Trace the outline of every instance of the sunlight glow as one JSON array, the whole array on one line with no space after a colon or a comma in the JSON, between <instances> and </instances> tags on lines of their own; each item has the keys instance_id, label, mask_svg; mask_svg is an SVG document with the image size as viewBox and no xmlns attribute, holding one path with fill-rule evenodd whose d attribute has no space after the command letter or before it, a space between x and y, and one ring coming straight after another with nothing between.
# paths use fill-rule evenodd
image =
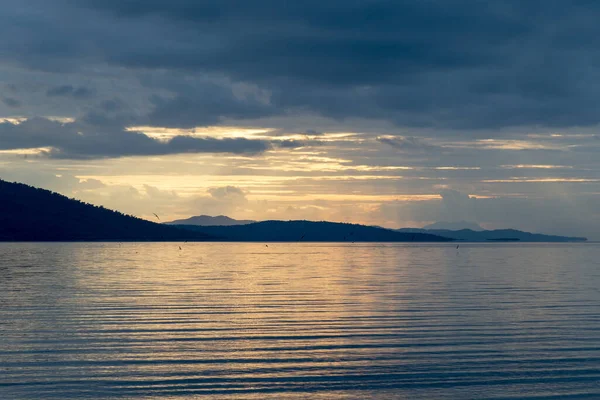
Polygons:
<instances>
[{"instance_id":1,"label":"sunlight glow","mask_svg":"<svg viewBox=\"0 0 600 400\"><path fill-rule=\"evenodd\" d=\"M522 177L524 178L514 177L516 178L504 179L499 179L483 180L480 182L489 183L529 183L538 182L542 183L549 182L583 182L581 183L590 182L600 182L600 179L584 178L530 178Z\"/></svg>"},{"instance_id":2,"label":"sunlight glow","mask_svg":"<svg viewBox=\"0 0 600 400\"><path fill-rule=\"evenodd\" d=\"M224 138L237 138L242 137L255 139L267 133L272 131L272 129L266 128L249 128L225 126L199 127L190 129L144 126L132 126L125 129L128 131L134 131L141 132L150 137L160 140L167 140L175 136L209 137Z\"/></svg>"},{"instance_id":3,"label":"sunlight glow","mask_svg":"<svg viewBox=\"0 0 600 400\"><path fill-rule=\"evenodd\" d=\"M479 170L482 168L478 167L453 167L448 166L444 167L434 167L431 169L438 170Z\"/></svg>"},{"instance_id":4,"label":"sunlight glow","mask_svg":"<svg viewBox=\"0 0 600 400\"><path fill-rule=\"evenodd\" d=\"M520 164L516 165L501 165L501 168L506 169L570 169L574 168L572 166L558 165L546 165L526 164Z\"/></svg>"},{"instance_id":5,"label":"sunlight glow","mask_svg":"<svg viewBox=\"0 0 600 400\"><path fill-rule=\"evenodd\" d=\"M24 155L22 156L29 155L37 156L49 152L53 149L50 147L40 147L38 148L30 148L18 149L4 150L0 150L0 154L9 154Z\"/></svg>"}]
</instances>

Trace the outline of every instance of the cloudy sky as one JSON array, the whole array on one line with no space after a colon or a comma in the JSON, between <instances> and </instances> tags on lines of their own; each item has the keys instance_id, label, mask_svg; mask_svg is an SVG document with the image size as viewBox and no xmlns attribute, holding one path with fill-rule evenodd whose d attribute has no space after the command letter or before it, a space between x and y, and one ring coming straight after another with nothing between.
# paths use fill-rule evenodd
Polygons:
<instances>
[{"instance_id":1,"label":"cloudy sky","mask_svg":"<svg viewBox=\"0 0 600 400\"><path fill-rule=\"evenodd\" d=\"M278 0L0 0L0 179L24 182L145 218L172 219L204 214L250 219L325 219L395 227L421 226L434 221L474 220L486 228L513 228L600 238L600 5L591 0L501 0L497 1L461 0L308 0L289 2Z\"/></svg>"}]
</instances>

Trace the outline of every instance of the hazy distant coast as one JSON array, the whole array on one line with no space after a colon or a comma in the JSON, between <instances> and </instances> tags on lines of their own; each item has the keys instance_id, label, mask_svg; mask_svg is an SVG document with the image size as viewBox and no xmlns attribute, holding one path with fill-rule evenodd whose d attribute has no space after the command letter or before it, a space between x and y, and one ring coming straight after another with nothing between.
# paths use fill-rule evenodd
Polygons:
<instances>
[{"instance_id":1,"label":"hazy distant coast","mask_svg":"<svg viewBox=\"0 0 600 400\"><path fill-rule=\"evenodd\" d=\"M543 235L513 230L477 231L470 229L459 230L406 228L395 230L373 226L323 221L267 221L257 222L246 220L240 221L224 216L200 216L160 224L160 217L156 214L157 222L149 221L75 200L49 191L18 183L11 183L0 180L0 241L229 241L252 242L429 242L478 241L562 242L585 241L585 238Z\"/></svg>"}]
</instances>

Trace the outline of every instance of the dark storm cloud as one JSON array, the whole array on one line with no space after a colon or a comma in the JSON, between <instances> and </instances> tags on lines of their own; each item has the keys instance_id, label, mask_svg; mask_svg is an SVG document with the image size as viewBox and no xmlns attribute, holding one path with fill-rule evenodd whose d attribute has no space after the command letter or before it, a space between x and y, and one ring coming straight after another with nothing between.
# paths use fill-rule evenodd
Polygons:
<instances>
[{"instance_id":1,"label":"dark storm cloud","mask_svg":"<svg viewBox=\"0 0 600 400\"><path fill-rule=\"evenodd\" d=\"M20 11L0 18L0 33L5 37L19 37L20 41L3 41L0 45L0 60L19 63L35 70L72 71L104 64L132 72L162 71L185 83L194 77L217 76L252 85L270 93L267 100L252 96L244 98L213 90L191 94L173 86L166 93L156 94L155 107L148 115L148 123L186 127L218 123L223 118L238 120L306 112L342 120L352 117L385 120L398 125L472 130L522 126L569 127L594 125L600 122L596 99L600 94L598 69L594 67L600 60L596 39L599 35L600 3L588 1L516 1L483 2L470 0L348 1L343 0L290 2L263 0L250 2L194 0L57 0L53 1L25 0L32 7L6 7Z\"/></svg>"},{"instance_id":2,"label":"dark storm cloud","mask_svg":"<svg viewBox=\"0 0 600 400\"><path fill-rule=\"evenodd\" d=\"M140 132L128 131L114 128L96 129L89 130L89 127L79 123L61 123L42 118L36 118L27 120L17 125L7 122L0 123L0 150L31 148L52 147L46 154L54 158L86 159L131 156L162 155L188 153L215 153L256 154L261 153L271 148L271 144L266 141L241 138L229 138L219 139L208 137L175 136L167 141L159 141Z\"/></svg>"},{"instance_id":3,"label":"dark storm cloud","mask_svg":"<svg viewBox=\"0 0 600 400\"><path fill-rule=\"evenodd\" d=\"M511 15L508 7L465 1L355 1L351 3L339 0L325 2L313 0L294 3L268 0L247 3L231 0L217 2L189 0L165 1L92 1L85 2L91 9L108 11L116 16L134 19L153 17L185 26L202 26L209 35L199 36L203 43L187 44L200 49L207 44L211 35L217 36L211 52L205 51L184 57L162 57L157 53L149 53L143 50L120 55L120 61L132 65L192 68L214 68L242 79L266 79L294 77L326 83L370 84L374 82L405 81L402 75L406 72L416 72L424 66L442 69L463 66L482 65L498 59L501 55L488 50L490 43L503 44L530 30L526 21L518 15ZM524 8L515 3L517 10Z\"/></svg>"},{"instance_id":4,"label":"dark storm cloud","mask_svg":"<svg viewBox=\"0 0 600 400\"><path fill-rule=\"evenodd\" d=\"M363 116L369 118L388 118L399 125L438 126L461 128L478 128L543 124L554 126L591 125L600 121L592 99L599 93L597 88L585 84L586 80L592 81L598 76L588 61L599 59L594 40L600 32L593 16L599 14L600 6L590 1L477 2L464 0L438 1L328 1L310 1L294 4L266 0L245 4L233 0L218 2L181 0L173 2L155 1L88 1L88 7L109 11L112 15L138 20L152 17L190 29L199 26L197 41L180 43L181 53L172 50L167 56L147 48L117 55L115 61L129 66L198 69L223 73L235 79L259 83L273 91L276 106L287 108L306 108L331 117Z\"/></svg>"}]
</instances>

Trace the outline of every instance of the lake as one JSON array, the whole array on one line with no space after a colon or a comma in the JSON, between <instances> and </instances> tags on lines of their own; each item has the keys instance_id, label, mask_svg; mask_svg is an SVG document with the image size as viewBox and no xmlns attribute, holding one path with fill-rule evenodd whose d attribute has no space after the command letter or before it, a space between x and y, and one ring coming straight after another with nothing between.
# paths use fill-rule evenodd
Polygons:
<instances>
[{"instance_id":1,"label":"lake","mask_svg":"<svg viewBox=\"0 0 600 400\"><path fill-rule=\"evenodd\" d=\"M600 398L600 244L467 244L390 244L232 243L1 243L0 248L0 399L69 399L73 398L180 399L201 397L221 399L569 399Z\"/></svg>"}]
</instances>

